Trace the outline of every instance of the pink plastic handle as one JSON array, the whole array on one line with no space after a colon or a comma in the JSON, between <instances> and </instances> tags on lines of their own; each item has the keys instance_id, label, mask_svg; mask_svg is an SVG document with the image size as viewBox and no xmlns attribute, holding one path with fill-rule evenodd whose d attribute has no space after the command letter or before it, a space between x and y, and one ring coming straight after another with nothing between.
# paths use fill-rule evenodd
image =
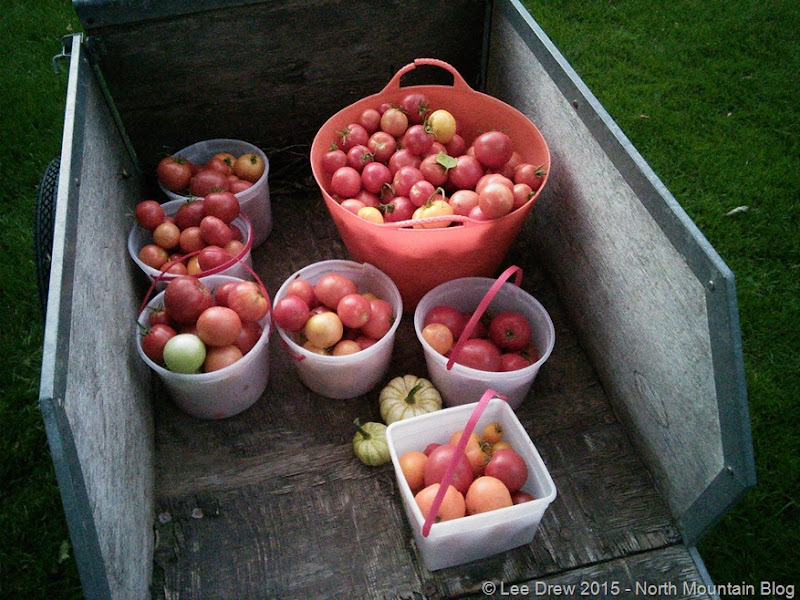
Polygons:
<instances>
[{"instance_id":1,"label":"pink plastic handle","mask_svg":"<svg viewBox=\"0 0 800 600\"><path fill-rule=\"evenodd\" d=\"M516 274L515 285L519 287L522 280L522 269L517 266L510 266L497 279L486 293L468 321L456 344L452 348L446 367L449 371L455 362L461 348L470 337L477 323L482 316L501 287L512 275Z\"/></svg>"},{"instance_id":2,"label":"pink plastic handle","mask_svg":"<svg viewBox=\"0 0 800 600\"><path fill-rule=\"evenodd\" d=\"M507 398L488 388L477 404L470 417L459 439L456 449L440 483L440 486L429 510L422 528L422 536L427 537L443 500L445 494L452 480L458 462L458 458L463 453L467 442L485 408L492 398L498 398L507 402Z\"/></svg>"},{"instance_id":3,"label":"pink plastic handle","mask_svg":"<svg viewBox=\"0 0 800 600\"><path fill-rule=\"evenodd\" d=\"M428 58L416 58L413 63L410 63L401 68L392 78L380 93L384 94L395 91L400 89L400 81L404 75L413 70L420 65L437 66L449 72L453 77L453 88L465 91L473 91L457 70L453 66L446 62L438 59Z\"/></svg>"}]
</instances>

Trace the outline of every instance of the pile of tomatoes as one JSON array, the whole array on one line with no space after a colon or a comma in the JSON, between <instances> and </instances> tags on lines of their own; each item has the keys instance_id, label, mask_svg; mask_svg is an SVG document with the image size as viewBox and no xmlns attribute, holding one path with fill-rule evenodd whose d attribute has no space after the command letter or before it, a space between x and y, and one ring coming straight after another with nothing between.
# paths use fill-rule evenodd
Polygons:
<instances>
[{"instance_id":1,"label":"pile of tomatoes","mask_svg":"<svg viewBox=\"0 0 800 600\"><path fill-rule=\"evenodd\" d=\"M456 357L455 362L471 368L487 371L502 372L513 371L524 368L536 362L539 358L536 348L531 344L532 328L526 317L519 312L507 310L479 320L468 339L463 342ZM430 309L426 314L423 322L422 337L436 351L448 357L473 314L469 312L464 313L451 306L439 305Z\"/></svg>"},{"instance_id":2,"label":"pile of tomatoes","mask_svg":"<svg viewBox=\"0 0 800 600\"><path fill-rule=\"evenodd\" d=\"M178 194L194 197L204 197L212 191L229 191L235 194L246 190L259 180L263 174L266 166L262 157L256 153L246 153L237 157L227 151L216 154L202 165L198 165L185 158L176 155L163 158L156 167L156 175L159 182L165 189Z\"/></svg>"},{"instance_id":3,"label":"pile of tomatoes","mask_svg":"<svg viewBox=\"0 0 800 600\"><path fill-rule=\"evenodd\" d=\"M230 262L235 258L241 257L245 248L243 231L233 222L241 213L240 204L234 193L227 191L211 191L203 199L189 200L179 206L174 215L167 215L162 205L154 200L142 200L135 208L135 215L139 225L152 233L152 240L140 249L138 257L147 266L173 274L188 274L197 275ZM186 255L190 256L184 265L183 259Z\"/></svg>"},{"instance_id":4,"label":"pile of tomatoes","mask_svg":"<svg viewBox=\"0 0 800 600\"><path fill-rule=\"evenodd\" d=\"M356 121L337 132L330 149L321 158L322 169L331 177L327 190L344 208L369 221L377 223L421 220L433 217L440 218L410 224L416 228L447 227L459 219L447 218L457 215L482 221L500 218L526 204L541 186L545 173L542 166L524 162L507 133L496 130L486 131L467 141L459 132L456 118L444 108L432 110L424 93L410 92L397 104L386 104L364 110Z\"/></svg>"},{"instance_id":5,"label":"pile of tomatoes","mask_svg":"<svg viewBox=\"0 0 800 600\"><path fill-rule=\"evenodd\" d=\"M181 275L169 281L163 294L163 304L148 310L144 326L146 330L140 341L143 352L154 362L178 373L212 372L233 364L249 352L259 340L263 331L260 321L268 315L269 300L260 285L252 281L227 281L212 291L197 276Z\"/></svg>"},{"instance_id":6,"label":"pile of tomatoes","mask_svg":"<svg viewBox=\"0 0 800 600\"><path fill-rule=\"evenodd\" d=\"M390 331L395 319L391 303L372 294L360 292L357 283L342 273L330 272L322 275L314 284L303 278L296 278L289 283L286 295L276 302L273 312L273 319L276 325L293 336L296 342L307 350L319 354L336 356L353 354L373 345Z\"/></svg>"},{"instance_id":7,"label":"pile of tomatoes","mask_svg":"<svg viewBox=\"0 0 800 600\"><path fill-rule=\"evenodd\" d=\"M469 435L464 451L459 454L457 446L464 430L453 432L446 444L430 444L423 450L408 451L399 457L399 465L423 515L427 517L447 469L453 460L457 461L451 480L435 519L439 522L498 509L533 500L533 496L522 489L528 477L528 467L521 455L507 442L503 440L503 428L498 422L486 424L480 434L473 432Z\"/></svg>"}]
</instances>

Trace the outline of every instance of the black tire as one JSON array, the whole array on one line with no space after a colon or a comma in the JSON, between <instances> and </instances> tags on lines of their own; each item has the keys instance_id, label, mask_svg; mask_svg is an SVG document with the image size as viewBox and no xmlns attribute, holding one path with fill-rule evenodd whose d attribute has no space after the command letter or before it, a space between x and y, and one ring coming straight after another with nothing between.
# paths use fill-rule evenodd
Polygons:
<instances>
[{"instance_id":1,"label":"black tire","mask_svg":"<svg viewBox=\"0 0 800 600\"><path fill-rule=\"evenodd\" d=\"M38 293L43 319L46 314L52 251L60 161L60 155L52 160L46 168L42 176L37 195L35 209L33 239Z\"/></svg>"}]
</instances>

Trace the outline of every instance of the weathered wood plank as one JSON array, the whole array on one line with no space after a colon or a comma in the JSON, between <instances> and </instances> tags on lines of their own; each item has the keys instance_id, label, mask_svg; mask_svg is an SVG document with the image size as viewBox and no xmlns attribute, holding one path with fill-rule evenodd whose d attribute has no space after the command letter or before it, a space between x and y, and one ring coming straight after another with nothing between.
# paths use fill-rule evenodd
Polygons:
<instances>
[{"instance_id":1,"label":"weathered wood plank","mask_svg":"<svg viewBox=\"0 0 800 600\"><path fill-rule=\"evenodd\" d=\"M160 543L156 552L157 578L164 597L195 598L224 589L243 598L257 588L310 598L335 596L386 597L387 591L445 598L476 591L484 580L523 581L668 546L680 541L669 513L620 423L616 419L596 375L566 320L554 289L524 242L514 248L508 259L524 268L523 286L546 305L556 324L557 346L517 414L541 452L560 494L550 507L532 544L477 563L430 573L421 565L389 465L376 469L364 467L352 455L352 419L378 420L377 389L353 400L331 400L314 395L301 384L276 334L271 341L271 378L264 398L245 413L224 421L202 422L182 414L162 399L157 405L157 482ZM288 196L273 196L274 235L253 255L257 271L272 292L296 269L321 259L346 257L343 247L335 242L325 210L314 194ZM393 363L387 378L408 372L427 373L410 314L404 315L398 332ZM328 548L352 542L355 556L369 556L369 561L350 559ZM184 516L195 507L219 516L194 520ZM213 559L213 578L203 569Z\"/></svg>"}]
</instances>

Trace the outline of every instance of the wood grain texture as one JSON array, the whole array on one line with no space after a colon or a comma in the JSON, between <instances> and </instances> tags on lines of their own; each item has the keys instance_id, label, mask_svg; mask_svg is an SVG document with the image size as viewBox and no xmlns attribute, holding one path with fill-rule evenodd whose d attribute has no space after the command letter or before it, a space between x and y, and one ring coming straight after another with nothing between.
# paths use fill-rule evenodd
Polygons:
<instances>
[{"instance_id":1,"label":"wood grain texture","mask_svg":"<svg viewBox=\"0 0 800 600\"><path fill-rule=\"evenodd\" d=\"M486 2L470 0L425 4L425 19L419 19L420 5L407 2L334 2L329 0L285 1L261 2L151 21L108 27L87 29L118 111L146 169L159 157L202 139L231 137L246 140L263 148L310 142L328 117L361 97L380 92L399 68L417 58L433 56L452 63L471 84L478 78ZM415 29L398 44L398 24L413 23ZM458 23L458 27L442 27L441 23ZM441 83L442 71L432 74Z\"/></svg>"},{"instance_id":2,"label":"wood grain texture","mask_svg":"<svg viewBox=\"0 0 800 600\"><path fill-rule=\"evenodd\" d=\"M156 400L157 506L154 596L168 598L291 596L309 598L350 597L373 598L413 597L446 598L473 593L486 580L524 581L671 546L680 541L670 514L621 424L617 421L595 372L566 320L553 286L523 241L507 257L524 268L523 287L545 304L556 325L556 347L518 413L553 476L560 495L544 515L538 534L529 545L474 563L431 573L424 569L405 518L391 467L367 468L352 456L352 419L379 420L377 389L351 400L330 400L313 394L301 384L276 335L271 341L271 379L263 398L243 414L222 421L202 422L182 414L164 398ZM254 254L255 268L272 292L296 269L324 258L347 258L341 243L332 243L328 216L314 195L273 197L274 233ZM404 315L398 331L392 365L385 379L409 372L423 375L427 373L410 315Z\"/></svg>"},{"instance_id":3,"label":"wood grain texture","mask_svg":"<svg viewBox=\"0 0 800 600\"><path fill-rule=\"evenodd\" d=\"M567 98L548 75L516 30L505 19L495 16L490 65L503 65L488 72L489 91L525 112L540 129L548 141L552 156L551 177L532 219L532 241L554 281L569 317L602 381L615 408L636 442L676 518L683 514L724 467L704 283L698 279L644 206L645 199L639 198L580 117L573 102L580 107L584 99Z\"/></svg>"},{"instance_id":4,"label":"wood grain texture","mask_svg":"<svg viewBox=\"0 0 800 600\"><path fill-rule=\"evenodd\" d=\"M147 369L138 356L133 341L139 294L132 262L123 243L130 228L133 205L141 196L140 182L129 176L134 170L116 135L114 124L96 85L87 78L81 90L86 107L84 122L76 125L83 135L79 181L78 216L77 238L68 242L77 246L72 300L69 354L60 358L68 365L64 406L72 430L90 502L111 594L115 598L141 598L150 584L153 546L154 462L155 449L150 380Z\"/></svg>"}]
</instances>

